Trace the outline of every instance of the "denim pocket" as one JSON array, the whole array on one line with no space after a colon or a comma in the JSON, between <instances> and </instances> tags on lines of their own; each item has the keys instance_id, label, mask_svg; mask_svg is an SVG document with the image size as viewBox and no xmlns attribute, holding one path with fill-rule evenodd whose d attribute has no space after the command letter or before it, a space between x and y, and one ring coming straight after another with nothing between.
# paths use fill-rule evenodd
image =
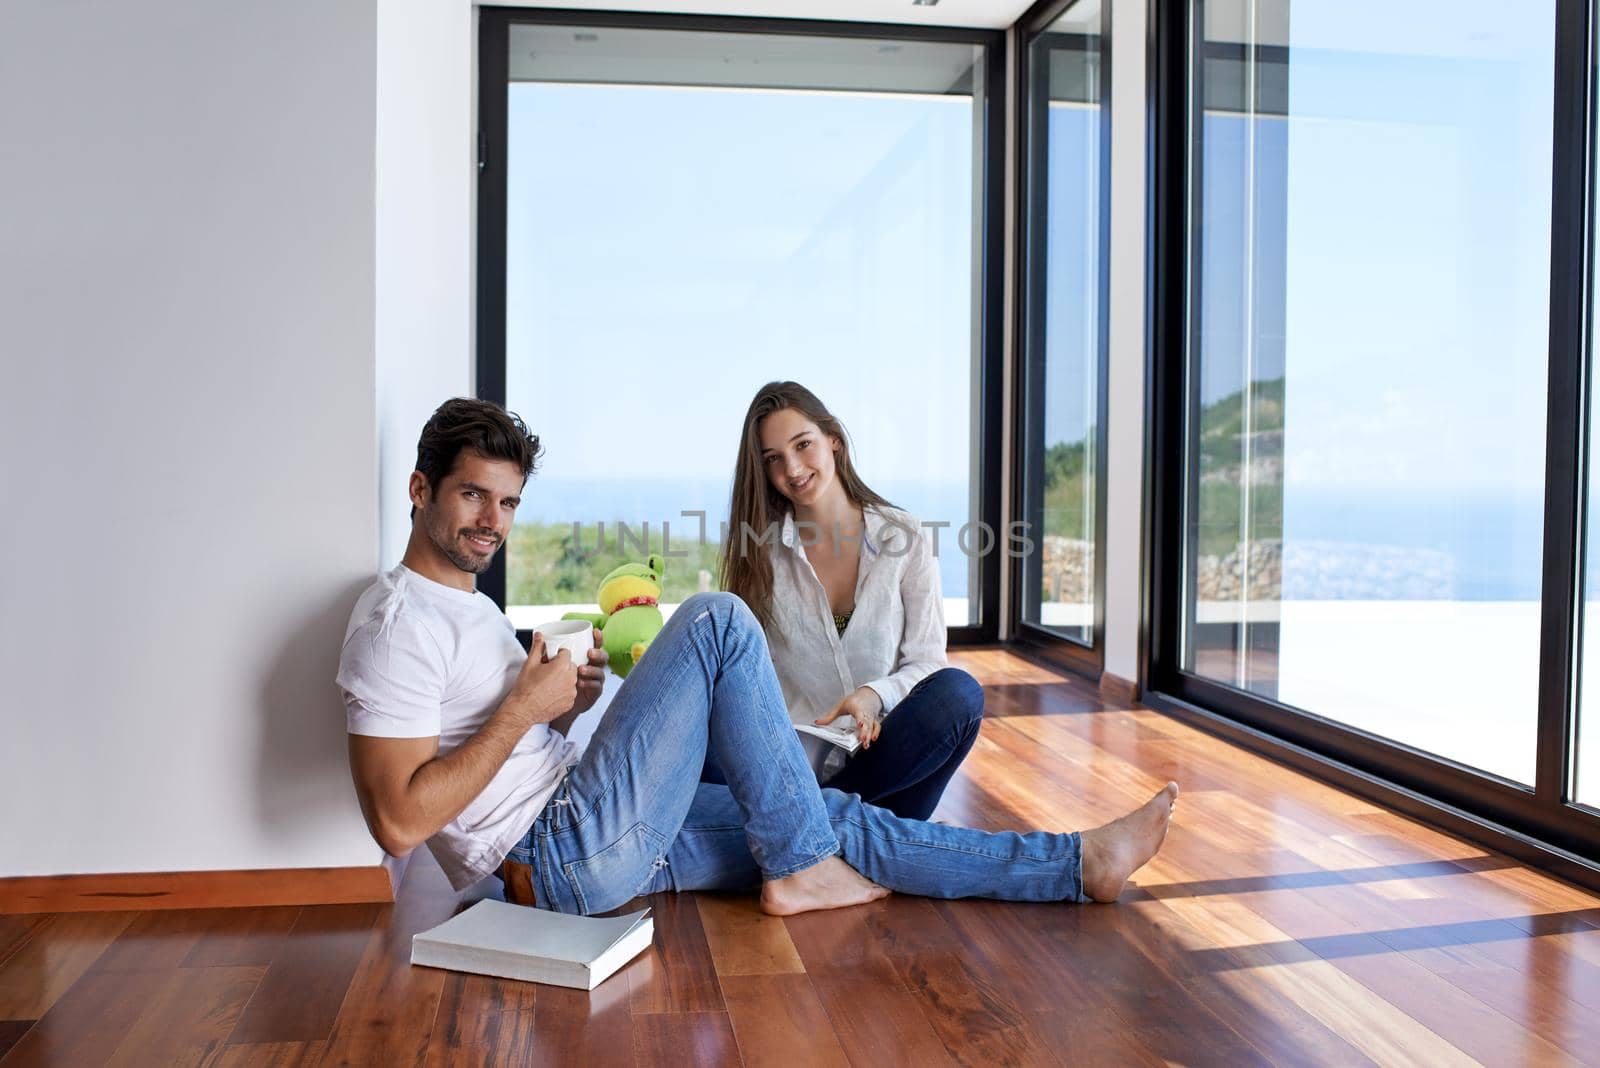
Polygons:
<instances>
[{"instance_id":1,"label":"denim pocket","mask_svg":"<svg viewBox=\"0 0 1600 1068\"><path fill-rule=\"evenodd\" d=\"M638 823L611 844L591 856L564 864L563 868L581 912L587 915L612 909L649 888L668 846L665 837L643 823Z\"/></svg>"}]
</instances>

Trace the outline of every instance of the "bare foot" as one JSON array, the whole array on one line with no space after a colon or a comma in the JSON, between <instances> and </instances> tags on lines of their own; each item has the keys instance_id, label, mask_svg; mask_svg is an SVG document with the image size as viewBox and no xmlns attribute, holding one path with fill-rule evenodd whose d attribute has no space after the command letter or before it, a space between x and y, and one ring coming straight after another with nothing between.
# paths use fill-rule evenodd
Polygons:
<instances>
[{"instance_id":1,"label":"bare foot","mask_svg":"<svg viewBox=\"0 0 1600 1068\"><path fill-rule=\"evenodd\" d=\"M764 882L761 894L761 909L768 914L783 916L811 911L838 908L869 902L887 896L891 891L865 878L838 856L832 856L811 867L783 878Z\"/></svg>"},{"instance_id":2,"label":"bare foot","mask_svg":"<svg viewBox=\"0 0 1600 1068\"><path fill-rule=\"evenodd\" d=\"M1170 782L1143 806L1107 824L1081 833L1083 885L1083 894L1098 902L1112 902L1116 900L1129 876L1153 857L1162 845L1180 789L1175 782Z\"/></svg>"}]
</instances>

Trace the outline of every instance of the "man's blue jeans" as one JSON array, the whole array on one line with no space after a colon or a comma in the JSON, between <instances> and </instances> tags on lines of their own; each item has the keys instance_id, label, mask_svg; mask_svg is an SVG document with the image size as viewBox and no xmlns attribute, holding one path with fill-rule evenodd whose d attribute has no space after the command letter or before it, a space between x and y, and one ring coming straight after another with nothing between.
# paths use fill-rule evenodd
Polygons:
<instances>
[{"instance_id":1,"label":"man's blue jeans","mask_svg":"<svg viewBox=\"0 0 1600 1068\"><path fill-rule=\"evenodd\" d=\"M681 605L618 693L579 764L573 768L510 858L534 866L540 906L563 912L588 914L610 910L637 895L667 890L742 889L798 872L836 853L864 876L894 891L926 896L1083 901L1079 834L988 832L905 819L862 802L859 796L818 787L790 722L762 632L754 617L739 598L719 593L695 595ZM698 782L709 749L729 780L726 786Z\"/></svg>"}]
</instances>

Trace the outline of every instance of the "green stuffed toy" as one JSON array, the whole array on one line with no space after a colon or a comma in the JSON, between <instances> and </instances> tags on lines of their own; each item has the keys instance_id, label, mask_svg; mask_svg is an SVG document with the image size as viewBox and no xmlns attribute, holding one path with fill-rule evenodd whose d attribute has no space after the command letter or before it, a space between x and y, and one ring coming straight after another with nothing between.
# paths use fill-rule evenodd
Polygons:
<instances>
[{"instance_id":1,"label":"green stuffed toy","mask_svg":"<svg viewBox=\"0 0 1600 1068\"><path fill-rule=\"evenodd\" d=\"M665 569L665 559L652 553L646 564L629 563L617 567L601 580L597 596L601 613L567 613L563 618L569 620L585 620L602 631L602 643L608 655L610 668L620 677L625 678L665 623L657 603L661 593L660 578Z\"/></svg>"}]
</instances>

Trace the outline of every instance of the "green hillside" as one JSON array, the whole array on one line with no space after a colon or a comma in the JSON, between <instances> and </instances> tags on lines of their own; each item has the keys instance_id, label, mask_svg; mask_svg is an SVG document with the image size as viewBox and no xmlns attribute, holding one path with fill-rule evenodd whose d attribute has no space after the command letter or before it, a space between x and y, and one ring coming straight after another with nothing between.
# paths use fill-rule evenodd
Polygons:
<instances>
[{"instance_id":1,"label":"green hillside","mask_svg":"<svg viewBox=\"0 0 1600 1068\"><path fill-rule=\"evenodd\" d=\"M1242 468L1245 456L1246 395L1242 390L1207 405L1200 414L1199 451L1199 550L1202 555L1225 555L1241 541ZM1284 378L1254 382L1251 392L1252 458L1259 474L1251 490L1251 540L1281 538L1282 525L1282 437L1284 425ZM1085 538L1084 480L1090 454L1088 440L1057 443L1047 447L1044 463L1045 533L1075 538Z\"/></svg>"},{"instance_id":2,"label":"green hillside","mask_svg":"<svg viewBox=\"0 0 1600 1068\"><path fill-rule=\"evenodd\" d=\"M592 525L581 528L582 550L575 541L572 524L520 523L513 527L507 546L507 604L593 604L600 578L624 562L642 562L649 553L639 550L632 540L619 552L616 526L606 524L604 549L596 550L600 532ZM703 569L710 572L714 589L720 550L716 544L696 545L693 529L673 533L672 552L687 552L689 556L668 558L663 583L663 601L677 603L698 590L698 572ZM651 526L648 552L663 552L659 526ZM635 537L643 533L635 526Z\"/></svg>"}]
</instances>

